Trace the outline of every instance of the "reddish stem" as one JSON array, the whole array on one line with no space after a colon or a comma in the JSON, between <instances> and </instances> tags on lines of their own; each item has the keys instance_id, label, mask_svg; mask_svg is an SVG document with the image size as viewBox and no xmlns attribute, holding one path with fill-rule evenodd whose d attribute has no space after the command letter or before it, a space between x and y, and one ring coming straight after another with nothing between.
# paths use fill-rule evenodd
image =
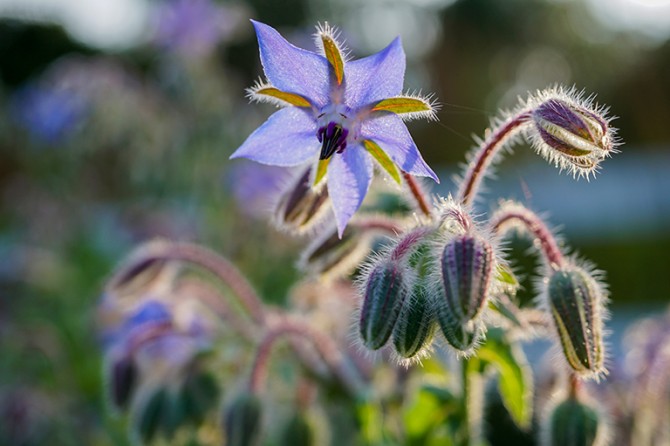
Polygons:
<instances>
[{"instance_id":1,"label":"reddish stem","mask_svg":"<svg viewBox=\"0 0 670 446\"><path fill-rule=\"evenodd\" d=\"M268 330L258 348L252 369L249 384L249 391L258 394L266 380L270 355L276 341L286 335L296 335L302 339L310 342L315 348L325 363L333 373L354 395L362 392L364 386L359 375L348 362L338 347L332 339L323 333L315 329L307 323L294 318L282 317L279 322Z\"/></svg>"},{"instance_id":2,"label":"reddish stem","mask_svg":"<svg viewBox=\"0 0 670 446\"><path fill-rule=\"evenodd\" d=\"M528 111L524 111L509 119L489 135L487 139L483 142L470 163L465 173L457 195L458 201L466 205L471 204L476 196L482 180L487 170L495 158L495 156L498 152L512 136L521 130L522 126L527 123L530 114Z\"/></svg>"},{"instance_id":3,"label":"reddish stem","mask_svg":"<svg viewBox=\"0 0 670 446\"><path fill-rule=\"evenodd\" d=\"M406 172L402 172L403 177L407 184L411 193L416 200L418 208L420 209L423 214L429 217L431 216L431 212L429 203L427 198L421 188L421 187L411 174Z\"/></svg>"},{"instance_id":4,"label":"reddish stem","mask_svg":"<svg viewBox=\"0 0 670 446\"><path fill-rule=\"evenodd\" d=\"M520 224L538 240L540 244L541 250L547 262L553 269L557 269L563 265L564 261L563 255L552 233L540 218L531 211L519 205L515 205L513 209L504 209L495 214L491 220L491 226L493 233L498 234L505 231L507 227L513 227L515 223Z\"/></svg>"}]
</instances>

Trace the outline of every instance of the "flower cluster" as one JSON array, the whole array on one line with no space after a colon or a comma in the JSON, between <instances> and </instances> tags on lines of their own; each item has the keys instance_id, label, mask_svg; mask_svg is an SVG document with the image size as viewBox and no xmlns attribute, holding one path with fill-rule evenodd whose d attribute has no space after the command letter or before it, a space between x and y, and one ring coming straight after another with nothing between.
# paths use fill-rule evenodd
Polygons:
<instances>
[{"instance_id":1,"label":"flower cluster","mask_svg":"<svg viewBox=\"0 0 670 446\"><path fill-rule=\"evenodd\" d=\"M111 280L101 307L107 317L106 354L113 402L120 407L133 405L138 432L148 441L159 433L169 439L178 425L202 416L202 411L186 419L183 414L191 395L209 387L201 357L211 348L216 329L201 321L199 312L183 314L178 308L198 293L186 293L178 285L184 281L176 266L202 269L220 284L210 289L215 299L199 299L220 317L216 320L237 333L229 342L250 348L248 376L218 405L225 444L257 444L268 422L286 422L265 416L274 402L265 386L279 341L285 339L299 365L289 381L297 387L281 444L313 444L322 441L306 414L323 414L337 405L355 418L352 423L362 436L345 437L338 424L338 441L377 444L388 443L386 436L397 435L397 443L423 444L442 435L465 444L480 444L482 382L496 371L502 403L519 428L532 429L533 377L518 342L532 332L550 337L564 360L553 362L561 389L539 417L544 444L603 444L608 437L605 415L590 396L585 382L606 375L604 334L608 296L599 271L570 255L541 217L521 203L503 200L489 216L476 215L473 208L481 183L504 152L523 136L544 159L576 176L590 177L619 144L604 109L572 90L555 87L531 95L511 112L496 120L471 154L455 193L445 198L428 196L415 177L439 179L420 154L402 119L435 118L439 107L432 99L403 93L405 58L399 38L375 55L350 61L336 31L326 24L316 29L317 53L292 46L273 27L254 21L265 78L247 91L251 99L281 107L230 156L286 168L286 185L275 198L274 219L279 226L310 241L299 262L316 302L333 298L339 305L328 307L319 318L290 305L296 299L289 295L287 308L268 306L229 261L198 245L164 242L145 246L128 259ZM531 239L541 258L536 299L523 306L515 294L521 288L504 243L515 232ZM442 355L430 355L437 348L453 352L459 368L458 386L414 388L408 377L410 365L424 361L443 373ZM388 403L407 396L414 390L422 413L446 413L433 426L381 428ZM394 358L406 368L389 366L394 394L367 390L378 382L373 357L351 349L341 320L353 316L351 307L358 307L355 335L364 352L376 351L383 359ZM206 408L214 407L218 389L212 383ZM397 198L398 189L404 193L392 205L382 203L384 194ZM389 182L373 184L375 166ZM222 303L233 296L242 315ZM341 304L356 293L357 305ZM371 190L376 199L362 203ZM282 362L282 377L290 373Z\"/></svg>"}]
</instances>

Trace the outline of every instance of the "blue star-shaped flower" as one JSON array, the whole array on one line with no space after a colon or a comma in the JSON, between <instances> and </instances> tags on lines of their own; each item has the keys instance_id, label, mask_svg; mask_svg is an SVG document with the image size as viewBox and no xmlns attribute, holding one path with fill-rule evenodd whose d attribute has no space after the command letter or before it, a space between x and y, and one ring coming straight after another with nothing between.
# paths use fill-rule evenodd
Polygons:
<instances>
[{"instance_id":1,"label":"blue star-shaped flower","mask_svg":"<svg viewBox=\"0 0 670 446\"><path fill-rule=\"evenodd\" d=\"M255 100L269 102L285 107L275 113L237 149L230 158L244 157L263 164L282 166L294 166L313 162L314 187L321 187L326 181L340 236L349 221L361 204L371 183L373 172L373 158L396 182L401 183L399 168L408 174L430 177L439 182L438 178L422 158L402 118L435 117L436 105L428 99L402 93L405 65L405 56L399 37L377 54L359 60L347 61L332 29L327 25L318 28L317 43L323 54L319 54L293 46L270 26L252 20L257 34L262 65L268 82L259 84L249 90L250 97Z\"/></svg>"}]
</instances>

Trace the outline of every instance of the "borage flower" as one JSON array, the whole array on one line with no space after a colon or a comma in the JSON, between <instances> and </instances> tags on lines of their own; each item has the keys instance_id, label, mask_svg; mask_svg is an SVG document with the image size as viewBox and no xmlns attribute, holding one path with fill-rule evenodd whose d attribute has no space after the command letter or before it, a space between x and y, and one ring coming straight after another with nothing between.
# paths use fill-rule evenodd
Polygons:
<instances>
[{"instance_id":1,"label":"borage flower","mask_svg":"<svg viewBox=\"0 0 670 446\"><path fill-rule=\"evenodd\" d=\"M372 180L374 159L397 183L401 182L400 170L413 175L430 177L439 182L438 178L422 158L402 118L435 118L436 104L429 98L402 94L405 65L405 56L399 37L377 54L358 60L346 61L333 29L327 25L317 28L317 43L322 55L295 47L270 26L252 20L257 33L261 60L267 81L248 90L252 100L274 103L283 108L275 113L242 144L230 158L244 157L268 165L291 166L312 163L313 187L322 187L325 181L331 199L339 236L363 201Z\"/></svg>"}]
</instances>

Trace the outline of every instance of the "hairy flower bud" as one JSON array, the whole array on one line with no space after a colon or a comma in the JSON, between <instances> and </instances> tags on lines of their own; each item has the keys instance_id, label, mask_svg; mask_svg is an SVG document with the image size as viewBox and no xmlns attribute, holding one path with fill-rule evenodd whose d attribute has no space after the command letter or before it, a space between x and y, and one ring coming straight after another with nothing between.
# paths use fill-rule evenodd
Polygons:
<instances>
[{"instance_id":1,"label":"hairy flower bud","mask_svg":"<svg viewBox=\"0 0 670 446\"><path fill-rule=\"evenodd\" d=\"M609 121L601 109L594 107L590 99L584 99L578 94L560 89L555 89L542 94L530 102L533 107L530 113L531 130L529 134L537 151L551 162L562 168L570 169L574 174L587 176L597 168L600 162L615 151L616 141L614 129L610 128Z\"/></svg>"},{"instance_id":2,"label":"hairy flower bud","mask_svg":"<svg viewBox=\"0 0 670 446\"><path fill-rule=\"evenodd\" d=\"M550 408L544 421L542 444L546 446L561 446L565 445L576 446L595 446L604 444L605 432L605 424L601 414L593 406L574 398L569 398Z\"/></svg>"},{"instance_id":3,"label":"hairy flower bud","mask_svg":"<svg viewBox=\"0 0 670 446\"><path fill-rule=\"evenodd\" d=\"M565 357L568 363L573 370L581 375L588 376L597 376L604 371L604 357L602 312L604 304L603 293L599 285L593 277L581 268L570 266L554 272L549 279L547 287L548 304Z\"/></svg>"},{"instance_id":4,"label":"hairy flower bud","mask_svg":"<svg viewBox=\"0 0 670 446\"><path fill-rule=\"evenodd\" d=\"M181 424L183 420L183 415L182 406L176 396L170 390L163 388L159 388L154 391L147 394L139 405L139 409L134 414L136 421L135 427L140 438L146 443L151 442L161 432L166 438L170 439Z\"/></svg>"},{"instance_id":5,"label":"hairy flower bud","mask_svg":"<svg viewBox=\"0 0 670 446\"><path fill-rule=\"evenodd\" d=\"M238 396L233 402L226 412L224 420L225 437L227 446L250 446L258 444L260 440L261 416L261 402L256 395L245 393Z\"/></svg>"},{"instance_id":6,"label":"hairy flower bud","mask_svg":"<svg viewBox=\"0 0 670 446\"><path fill-rule=\"evenodd\" d=\"M406 299L402 308L393 332L393 344L398 355L404 358L412 358L423 350L432 340L436 326L432 302L425 284L417 284L414 288L412 294Z\"/></svg>"},{"instance_id":7,"label":"hairy flower bud","mask_svg":"<svg viewBox=\"0 0 670 446\"><path fill-rule=\"evenodd\" d=\"M370 238L349 224L340 239L335 228L331 231L327 231L311 243L302 254L299 265L302 269L310 273L324 277L341 277L351 272L364 258L370 248Z\"/></svg>"},{"instance_id":8,"label":"hairy flower bud","mask_svg":"<svg viewBox=\"0 0 670 446\"><path fill-rule=\"evenodd\" d=\"M365 284L363 305L361 310L359 331L365 346L373 350L383 347L391 335L408 293L405 275L401 263L392 261L385 261L373 267L368 276Z\"/></svg>"},{"instance_id":9,"label":"hairy flower bud","mask_svg":"<svg viewBox=\"0 0 670 446\"><path fill-rule=\"evenodd\" d=\"M461 235L446 244L443 250L440 263L444 293L444 299L439 306L445 311L450 312L452 318L461 323L465 323L477 317L485 307L490 289L494 267L494 256L491 244L479 236Z\"/></svg>"},{"instance_id":10,"label":"hairy flower bud","mask_svg":"<svg viewBox=\"0 0 670 446\"><path fill-rule=\"evenodd\" d=\"M285 192L280 199L275 211L275 221L280 227L296 233L302 233L314 227L314 225L320 222L325 212L329 207L329 198L327 188L323 187L317 188L312 187L310 169L307 169L294 185Z\"/></svg>"}]
</instances>

